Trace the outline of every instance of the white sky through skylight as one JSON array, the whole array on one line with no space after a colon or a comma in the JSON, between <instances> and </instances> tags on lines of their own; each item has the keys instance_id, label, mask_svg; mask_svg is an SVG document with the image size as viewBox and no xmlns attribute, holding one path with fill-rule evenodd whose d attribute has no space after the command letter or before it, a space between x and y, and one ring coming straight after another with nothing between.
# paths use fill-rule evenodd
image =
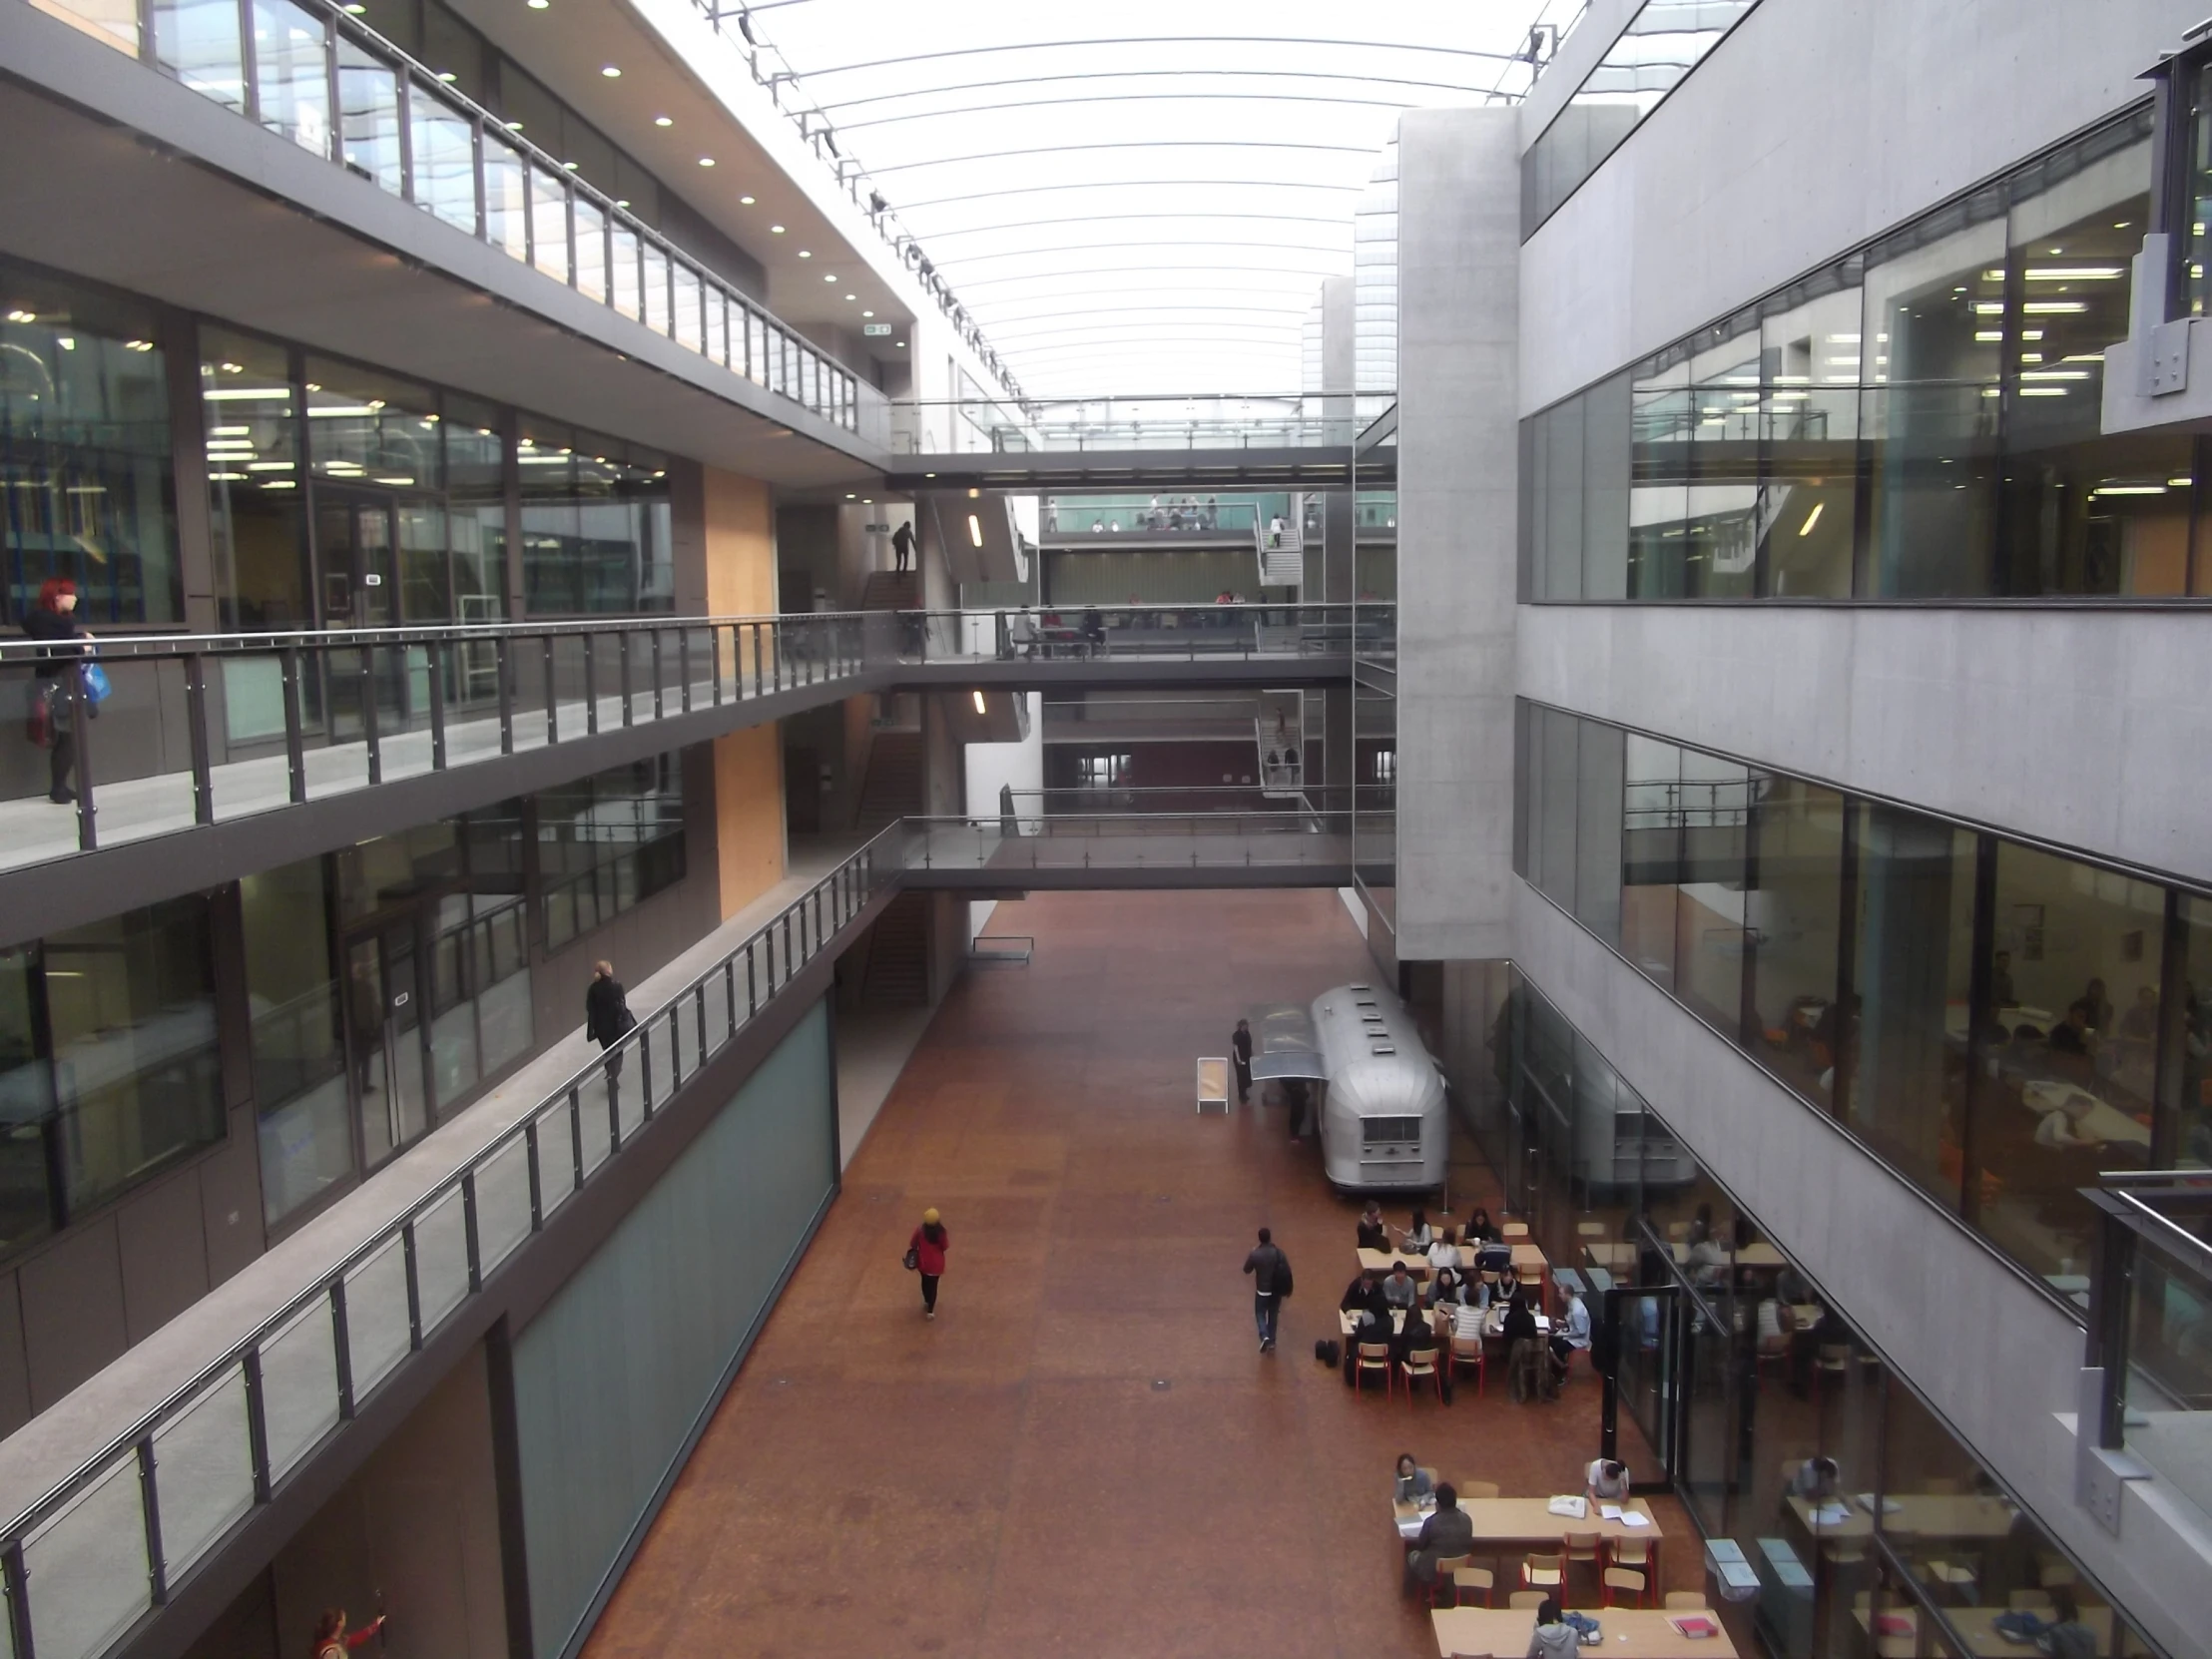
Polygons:
<instances>
[{"instance_id":1,"label":"white sky through skylight","mask_svg":"<svg viewBox=\"0 0 2212 1659\"><path fill-rule=\"evenodd\" d=\"M1324 277L1352 273L1352 214L1403 107L1470 105L1526 89L1529 66L1516 61L1534 21L1568 23L1580 6L1565 0L1418 0L1362 8L1304 0L1135 0L1110 8L973 0L894 5L881 0L763 0L750 19L802 79L786 108L821 107L844 155L855 158L1031 397L1124 393L1295 392L1300 384L1300 327Z\"/></svg>"}]
</instances>

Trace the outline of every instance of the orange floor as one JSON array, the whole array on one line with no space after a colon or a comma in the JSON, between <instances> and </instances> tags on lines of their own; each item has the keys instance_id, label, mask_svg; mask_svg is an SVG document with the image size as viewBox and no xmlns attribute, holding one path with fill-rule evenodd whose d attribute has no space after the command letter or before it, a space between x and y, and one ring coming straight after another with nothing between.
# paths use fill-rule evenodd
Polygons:
<instances>
[{"instance_id":1,"label":"orange floor","mask_svg":"<svg viewBox=\"0 0 2212 1659\"><path fill-rule=\"evenodd\" d=\"M844 1189L592 1638L586 1658L932 1654L967 1656L1434 1656L1427 1618L1402 1599L1385 1486L1395 1452L1521 1496L1573 1489L1597 1444L1598 1386L1582 1369L1557 1404L1520 1406L1463 1385L1453 1405L1354 1396L1312 1354L1354 1269L1355 1204L1326 1187L1315 1146L1289 1144L1280 1109L1199 1119L1191 1110L1193 1057L1224 1052L1232 1022L1253 1002L1302 999L1375 970L1335 893L1052 894L1001 907L991 931L1036 936L1030 967L970 972L941 1008L846 1174ZM1242 1260L1261 1224L1272 1226L1299 1274L1277 1353L1258 1355ZM925 1205L939 1206L953 1240L937 1321L926 1324L899 1254ZM1698 1553L1679 1505L1659 1499L1665 1588L1698 1586ZM1487 1172L1469 1166L1454 1197L1498 1202Z\"/></svg>"}]
</instances>

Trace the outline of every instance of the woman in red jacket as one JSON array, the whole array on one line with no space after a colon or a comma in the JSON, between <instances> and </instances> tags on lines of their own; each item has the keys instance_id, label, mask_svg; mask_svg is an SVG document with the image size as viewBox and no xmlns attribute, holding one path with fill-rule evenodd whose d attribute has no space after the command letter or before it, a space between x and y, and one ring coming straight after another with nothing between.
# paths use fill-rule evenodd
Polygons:
<instances>
[{"instance_id":1,"label":"woman in red jacket","mask_svg":"<svg viewBox=\"0 0 2212 1659\"><path fill-rule=\"evenodd\" d=\"M933 1321L939 1279L943 1273L949 1237L935 1208L928 1208L923 1212L921 1224L912 1235L910 1245L920 1277L925 1318Z\"/></svg>"}]
</instances>

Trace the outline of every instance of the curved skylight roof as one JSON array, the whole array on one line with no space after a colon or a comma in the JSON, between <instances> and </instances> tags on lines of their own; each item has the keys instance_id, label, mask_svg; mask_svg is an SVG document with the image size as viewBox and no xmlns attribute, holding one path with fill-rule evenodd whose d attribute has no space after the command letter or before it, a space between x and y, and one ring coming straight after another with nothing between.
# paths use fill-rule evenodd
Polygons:
<instances>
[{"instance_id":1,"label":"curved skylight roof","mask_svg":"<svg viewBox=\"0 0 2212 1659\"><path fill-rule=\"evenodd\" d=\"M799 78L799 103L816 106L1032 398L1113 393L1294 392L1301 386L1301 332L1322 277L1353 272L1353 226L1402 109L1518 98L1530 81L1525 52L1534 21L1569 19L1580 6L1551 0L1409 0L1357 12L1311 0L1135 0L1107 10L996 0L765 0L746 9Z\"/></svg>"}]
</instances>

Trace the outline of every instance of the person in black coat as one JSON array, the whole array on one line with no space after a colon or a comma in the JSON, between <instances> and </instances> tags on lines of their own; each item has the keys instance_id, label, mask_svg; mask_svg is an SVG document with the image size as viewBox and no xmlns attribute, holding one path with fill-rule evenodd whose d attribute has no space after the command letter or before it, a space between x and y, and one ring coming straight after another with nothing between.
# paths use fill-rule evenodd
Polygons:
<instances>
[{"instance_id":1,"label":"person in black coat","mask_svg":"<svg viewBox=\"0 0 2212 1659\"><path fill-rule=\"evenodd\" d=\"M1248 1020L1239 1019L1232 1035L1233 1060L1239 1105L1249 1104L1249 1094L1252 1081L1251 1065L1253 1042Z\"/></svg>"},{"instance_id":2,"label":"person in black coat","mask_svg":"<svg viewBox=\"0 0 2212 1659\"><path fill-rule=\"evenodd\" d=\"M80 645L56 645L39 655L34 673L38 683L36 695L44 701L51 745L49 753L50 801L67 806L78 799L70 781L75 762L74 705L82 693L79 664L87 649ZM43 583L35 607L24 617L23 631L30 639L48 642L86 640L93 637L74 620L79 596L72 580L53 576Z\"/></svg>"},{"instance_id":3,"label":"person in black coat","mask_svg":"<svg viewBox=\"0 0 2212 1659\"><path fill-rule=\"evenodd\" d=\"M615 977L611 961L601 960L595 963L593 980L587 990L585 1032L588 1039L598 1042L603 1050L612 1049L637 1023L627 1005L625 989ZM608 1070L610 1078L619 1076L623 1058L618 1054L609 1061Z\"/></svg>"}]
</instances>

